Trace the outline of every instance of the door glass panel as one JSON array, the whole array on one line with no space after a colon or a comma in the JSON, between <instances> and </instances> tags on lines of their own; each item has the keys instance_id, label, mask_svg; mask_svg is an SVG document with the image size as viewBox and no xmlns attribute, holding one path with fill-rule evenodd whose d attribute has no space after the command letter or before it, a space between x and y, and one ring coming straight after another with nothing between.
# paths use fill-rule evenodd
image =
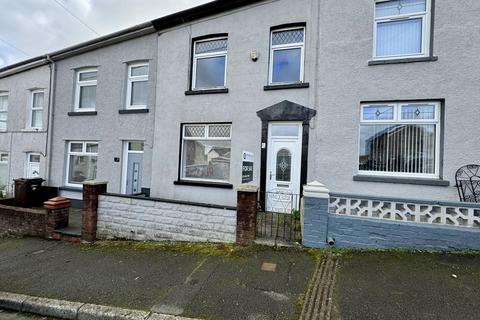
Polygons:
<instances>
[{"instance_id":1,"label":"door glass panel","mask_svg":"<svg viewBox=\"0 0 480 320\"><path fill-rule=\"evenodd\" d=\"M271 128L271 135L277 137L297 137L299 133L299 130L298 125L273 125Z\"/></svg>"},{"instance_id":2,"label":"door glass panel","mask_svg":"<svg viewBox=\"0 0 480 320\"><path fill-rule=\"evenodd\" d=\"M276 181L290 182L291 180L291 160L292 156L290 151L286 149L282 149L278 151L276 159Z\"/></svg>"}]
</instances>

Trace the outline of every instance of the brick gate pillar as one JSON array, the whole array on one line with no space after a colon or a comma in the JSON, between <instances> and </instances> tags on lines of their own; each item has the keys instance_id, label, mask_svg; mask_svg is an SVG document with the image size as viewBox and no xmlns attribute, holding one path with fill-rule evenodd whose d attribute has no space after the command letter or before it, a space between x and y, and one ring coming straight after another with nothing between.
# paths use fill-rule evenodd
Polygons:
<instances>
[{"instance_id":1,"label":"brick gate pillar","mask_svg":"<svg viewBox=\"0 0 480 320\"><path fill-rule=\"evenodd\" d=\"M56 197L44 202L44 208L47 209L47 218L45 234L45 238L51 238L54 230L67 227L69 223L69 212L71 205L71 201L65 198L61 197Z\"/></svg>"},{"instance_id":2,"label":"brick gate pillar","mask_svg":"<svg viewBox=\"0 0 480 320\"><path fill-rule=\"evenodd\" d=\"M236 243L245 246L253 244L255 239L258 196L258 187L250 185L241 185L237 190L237 216L236 239Z\"/></svg>"},{"instance_id":3,"label":"brick gate pillar","mask_svg":"<svg viewBox=\"0 0 480 320\"><path fill-rule=\"evenodd\" d=\"M83 199L82 222L82 241L91 242L95 241L96 237L97 225L97 219L98 199L99 195L105 193L107 190L107 182L103 181L91 180L83 182Z\"/></svg>"}]
</instances>

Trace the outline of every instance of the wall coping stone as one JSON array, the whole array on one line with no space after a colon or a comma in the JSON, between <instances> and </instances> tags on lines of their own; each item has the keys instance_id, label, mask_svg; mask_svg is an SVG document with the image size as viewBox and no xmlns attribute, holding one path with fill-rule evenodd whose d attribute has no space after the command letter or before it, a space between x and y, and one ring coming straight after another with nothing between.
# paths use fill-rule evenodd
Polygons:
<instances>
[{"instance_id":1,"label":"wall coping stone","mask_svg":"<svg viewBox=\"0 0 480 320\"><path fill-rule=\"evenodd\" d=\"M103 180L88 180L81 183L84 185L93 185L91 186L99 185L108 184L108 182Z\"/></svg>"},{"instance_id":2,"label":"wall coping stone","mask_svg":"<svg viewBox=\"0 0 480 320\"><path fill-rule=\"evenodd\" d=\"M480 209L480 203L467 202L453 201L442 201L432 200L412 199L391 197L366 195L351 194L332 192L330 195L335 198L348 198L352 199L373 200L396 202L408 203L415 204L434 205L443 206L460 207L465 208L476 208Z\"/></svg>"},{"instance_id":3,"label":"wall coping stone","mask_svg":"<svg viewBox=\"0 0 480 320\"><path fill-rule=\"evenodd\" d=\"M149 201L154 202L158 202L176 204L191 206L195 206L209 208L227 210L236 211L238 208L231 206L210 204L186 201L182 200L166 199L151 197L140 196L110 193L105 193L99 195L101 196L114 197L130 199L139 200Z\"/></svg>"},{"instance_id":4,"label":"wall coping stone","mask_svg":"<svg viewBox=\"0 0 480 320\"><path fill-rule=\"evenodd\" d=\"M259 188L257 186L253 185L245 184L241 184L237 189L238 192L245 192L254 193L258 192Z\"/></svg>"},{"instance_id":5,"label":"wall coping stone","mask_svg":"<svg viewBox=\"0 0 480 320\"><path fill-rule=\"evenodd\" d=\"M304 186L303 191L303 197L319 198L328 199L330 191L326 187L325 185L317 181L313 181Z\"/></svg>"}]
</instances>

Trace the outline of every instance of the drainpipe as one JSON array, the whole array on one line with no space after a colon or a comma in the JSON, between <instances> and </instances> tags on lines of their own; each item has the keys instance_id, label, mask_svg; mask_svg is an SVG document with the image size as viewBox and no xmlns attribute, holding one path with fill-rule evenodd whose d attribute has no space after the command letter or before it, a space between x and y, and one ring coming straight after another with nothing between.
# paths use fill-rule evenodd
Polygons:
<instances>
[{"instance_id":1,"label":"drainpipe","mask_svg":"<svg viewBox=\"0 0 480 320\"><path fill-rule=\"evenodd\" d=\"M51 167L52 159L51 155L53 131L53 125L54 105L55 89L56 71L56 67L55 63L48 54L45 59L49 62L50 74L49 102L48 105L48 117L46 137L45 147L46 151L45 155L46 159L46 168L45 177L47 181L47 185L50 185L51 179Z\"/></svg>"}]
</instances>

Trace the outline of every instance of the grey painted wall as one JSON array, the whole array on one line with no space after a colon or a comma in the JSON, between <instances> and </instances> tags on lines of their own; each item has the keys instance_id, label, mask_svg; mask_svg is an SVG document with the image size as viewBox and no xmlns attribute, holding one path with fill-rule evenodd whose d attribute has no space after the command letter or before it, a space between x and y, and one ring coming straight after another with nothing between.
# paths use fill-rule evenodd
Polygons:
<instances>
[{"instance_id":1,"label":"grey painted wall","mask_svg":"<svg viewBox=\"0 0 480 320\"><path fill-rule=\"evenodd\" d=\"M155 97L157 38L156 33L140 37L62 60L57 63L56 91L53 135L52 184L58 186L64 186L66 175L66 161L67 141L77 140L82 141L99 141L99 148L97 178L108 181L108 192L120 192L121 184L123 153L122 141L129 140L141 140L145 143L143 187L150 187L151 157L153 142L153 128L155 112ZM135 114L119 114L119 110L125 109L126 99L127 71L128 62L149 60L149 96L148 103L149 113ZM96 110L98 114L94 116L68 116L68 112L74 111L74 99L75 73L77 69L97 65L98 70ZM122 161L114 162L114 157L119 157ZM70 197L75 197L74 193L64 193Z\"/></svg>"},{"instance_id":2,"label":"grey painted wall","mask_svg":"<svg viewBox=\"0 0 480 320\"><path fill-rule=\"evenodd\" d=\"M9 152L9 170L10 192L12 189L13 179L17 178L21 178L25 176L25 166L27 158L27 153L32 152L42 154L40 165L41 176L45 178L46 154L46 131L48 120L49 88L50 84L50 70L48 66L43 66L6 77L0 79L0 91L7 91L9 95L7 132L0 132L0 152ZM36 130L32 131L27 129L28 117L28 109L31 102L31 90L44 89L43 130Z\"/></svg>"},{"instance_id":3,"label":"grey painted wall","mask_svg":"<svg viewBox=\"0 0 480 320\"><path fill-rule=\"evenodd\" d=\"M281 24L303 22L307 22L306 41L306 68L305 81L312 83L314 79L314 27L315 16L311 7L315 5L306 0L267 1L261 4L203 20L160 33L158 47L159 69L157 85L157 107L155 133L155 146L153 154L152 183L152 196L228 205L236 205L236 191L192 186L179 186L172 184L178 178L180 129L181 123L198 122L232 122L232 127L230 183L237 187L241 182L241 158L243 150L254 152L255 160L254 184L260 185L261 120L257 117L256 112L286 99L310 107L309 89L299 89L284 91L264 91L263 87L267 85L268 77L269 44L270 28ZM190 78L189 73L192 38L217 33L228 33L228 60L226 82L230 92L226 94L214 94L185 96L184 92L189 89ZM249 53L252 49L258 50L260 56L257 62L251 61Z\"/></svg>"},{"instance_id":4,"label":"grey painted wall","mask_svg":"<svg viewBox=\"0 0 480 320\"><path fill-rule=\"evenodd\" d=\"M458 200L454 179L455 171L464 164L479 163L480 147L478 141L480 114L475 107L480 98L478 63L476 52L480 52L480 25L474 12L480 11L480 2L471 0L462 1L461 5L450 1L435 1L435 19L433 55L438 56L438 61L377 66L367 66L372 56L374 1L366 0L349 1L348 10L343 1L321 1L320 16L320 53L318 57L318 81L315 91L318 96L317 111L311 137L308 181L317 180L325 184L330 190L340 192L439 200ZM443 178L450 181L450 187L424 186L363 182L354 182L352 178L357 172L360 107L360 101L416 99L428 99L445 98L445 126Z\"/></svg>"}]
</instances>

